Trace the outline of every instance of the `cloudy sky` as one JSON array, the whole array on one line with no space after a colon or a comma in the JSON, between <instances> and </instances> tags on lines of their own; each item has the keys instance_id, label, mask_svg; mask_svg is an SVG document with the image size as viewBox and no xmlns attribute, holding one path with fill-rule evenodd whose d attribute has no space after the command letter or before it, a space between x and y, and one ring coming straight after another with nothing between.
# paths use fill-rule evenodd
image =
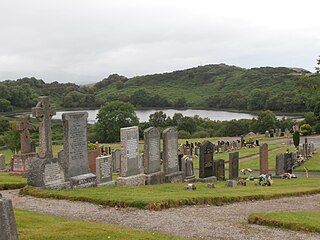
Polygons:
<instances>
[{"instance_id":1,"label":"cloudy sky","mask_svg":"<svg viewBox=\"0 0 320 240\"><path fill-rule=\"evenodd\" d=\"M0 80L15 79L26 76L40 78L48 82L52 81L85 83L99 81L113 72L129 77L146 74L166 72L208 64L224 63L247 68L265 66L301 67L313 72L320 49L320 23L319 18L320 0L219 0L60 0L0 0Z\"/></svg>"}]
</instances>

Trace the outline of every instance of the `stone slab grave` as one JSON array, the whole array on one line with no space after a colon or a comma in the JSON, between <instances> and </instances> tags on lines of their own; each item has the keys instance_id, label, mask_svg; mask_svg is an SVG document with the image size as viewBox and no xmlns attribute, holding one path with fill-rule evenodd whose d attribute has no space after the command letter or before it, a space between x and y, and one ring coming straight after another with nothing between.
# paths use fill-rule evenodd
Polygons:
<instances>
[{"instance_id":1,"label":"stone slab grave","mask_svg":"<svg viewBox=\"0 0 320 240\"><path fill-rule=\"evenodd\" d=\"M214 181L216 180L216 176L214 176L214 164L213 155L215 147L215 145L209 141L206 140L200 144L200 148L199 167L199 179L200 181L209 182Z\"/></svg>"},{"instance_id":2,"label":"stone slab grave","mask_svg":"<svg viewBox=\"0 0 320 240\"><path fill-rule=\"evenodd\" d=\"M276 177L280 177L284 172L284 155L282 154L277 154L276 157L276 168L275 173Z\"/></svg>"},{"instance_id":3,"label":"stone slab grave","mask_svg":"<svg viewBox=\"0 0 320 240\"><path fill-rule=\"evenodd\" d=\"M260 147L260 174L268 174L268 145L267 143L263 143Z\"/></svg>"},{"instance_id":4,"label":"stone slab grave","mask_svg":"<svg viewBox=\"0 0 320 240\"><path fill-rule=\"evenodd\" d=\"M12 203L13 202L9 199L4 199L0 193L0 240L18 240L18 235L15 218Z\"/></svg>"},{"instance_id":5,"label":"stone slab grave","mask_svg":"<svg viewBox=\"0 0 320 240\"><path fill-rule=\"evenodd\" d=\"M216 180L220 181L224 181L225 179L225 160L223 159L217 159L219 160L215 160L213 161L214 167L214 175L216 179Z\"/></svg>"},{"instance_id":6,"label":"stone slab grave","mask_svg":"<svg viewBox=\"0 0 320 240\"><path fill-rule=\"evenodd\" d=\"M3 170L7 169L6 168L5 161L5 156L2 154L0 154L0 171Z\"/></svg>"},{"instance_id":7,"label":"stone slab grave","mask_svg":"<svg viewBox=\"0 0 320 240\"><path fill-rule=\"evenodd\" d=\"M77 176L89 173L88 153L87 146L87 122L88 112L77 112L75 113L63 113L62 116L64 132L64 140L63 161L66 172L66 178L68 179L71 177Z\"/></svg>"},{"instance_id":8,"label":"stone slab grave","mask_svg":"<svg viewBox=\"0 0 320 240\"><path fill-rule=\"evenodd\" d=\"M97 186L97 176L91 173L86 173L88 174L84 174L76 176L70 178L70 185L72 189L84 188L95 187Z\"/></svg>"},{"instance_id":9,"label":"stone slab grave","mask_svg":"<svg viewBox=\"0 0 320 240\"><path fill-rule=\"evenodd\" d=\"M16 125L16 129L20 134L20 138L21 152L22 153L13 155L13 156L10 163L10 175L23 175L21 176L27 175L27 171L28 172L31 159L39 157L38 156L38 154L34 152L30 152L32 151L30 133L29 131L32 129L32 125L28 121L28 116L22 116L20 119L20 123Z\"/></svg>"},{"instance_id":10,"label":"stone slab grave","mask_svg":"<svg viewBox=\"0 0 320 240\"><path fill-rule=\"evenodd\" d=\"M238 179L239 177L239 152L232 152L234 153L229 153L229 179Z\"/></svg>"},{"instance_id":11,"label":"stone slab grave","mask_svg":"<svg viewBox=\"0 0 320 240\"><path fill-rule=\"evenodd\" d=\"M105 156L97 157L96 160L96 171L97 181L98 185L105 185L111 182L112 180L112 175L111 166L112 164L111 155L107 155L109 156Z\"/></svg>"},{"instance_id":12,"label":"stone slab grave","mask_svg":"<svg viewBox=\"0 0 320 240\"><path fill-rule=\"evenodd\" d=\"M179 171L178 154L178 135L177 131L173 128L168 128L163 131L163 166L165 177L165 182L170 183L176 183L183 182L183 172Z\"/></svg>"},{"instance_id":13,"label":"stone slab grave","mask_svg":"<svg viewBox=\"0 0 320 240\"><path fill-rule=\"evenodd\" d=\"M139 130L137 126L132 127L122 128L120 129L121 149L120 170L120 174L115 184L119 185L136 186L145 185L145 175L141 173L141 166L139 154Z\"/></svg>"},{"instance_id":14,"label":"stone slab grave","mask_svg":"<svg viewBox=\"0 0 320 240\"><path fill-rule=\"evenodd\" d=\"M120 172L120 164L121 154L120 150L116 150L112 152L112 172Z\"/></svg>"},{"instance_id":15,"label":"stone slab grave","mask_svg":"<svg viewBox=\"0 0 320 240\"><path fill-rule=\"evenodd\" d=\"M37 187L45 189L63 189L71 187L69 182L66 182L64 170L60 161L60 159L54 158L47 158L45 159L34 159L31 161L30 170L28 174L27 184L31 186Z\"/></svg>"},{"instance_id":16,"label":"stone slab grave","mask_svg":"<svg viewBox=\"0 0 320 240\"><path fill-rule=\"evenodd\" d=\"M148 127L144 132L144 155L143 160L144 172L146 176L146 180L145 181L147 185L154 184L160 184L164 182L164 174L161 170L160 159L161 156L160 151L160 132L158 128L152 127Z\"/></svg>"}]
</instances>

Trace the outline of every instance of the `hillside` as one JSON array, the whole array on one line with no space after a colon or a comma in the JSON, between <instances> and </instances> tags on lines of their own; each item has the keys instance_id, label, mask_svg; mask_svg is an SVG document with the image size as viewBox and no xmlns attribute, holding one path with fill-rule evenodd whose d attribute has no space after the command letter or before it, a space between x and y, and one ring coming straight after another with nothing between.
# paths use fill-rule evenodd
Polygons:
<instances>
[{"instance_id":1,"label":"hillside","mask_svg":"<svg viewBox=\"0 0 320 240\"><path fill-rule=\"evenodd\" d=\"M266 67L247 69L223 64L200 66L168 73L140 76L129 78L113 74L93 85L87 86L79 86L73 83L62 84L57 82L47 83L40 79L26 78L15 80L8 80L0 82L0 111L9 111L29 108L35 104L38 95L49 95L57 107L74 108L99 107L102 103L118 100L130 102L138 107L213 108L217 109L222 108L245 110L258 110L269 109L275 111L293 112L298 111L312 111L315 105L320 99L320 76L298 68Z\"/></svg>"}]
</instances>

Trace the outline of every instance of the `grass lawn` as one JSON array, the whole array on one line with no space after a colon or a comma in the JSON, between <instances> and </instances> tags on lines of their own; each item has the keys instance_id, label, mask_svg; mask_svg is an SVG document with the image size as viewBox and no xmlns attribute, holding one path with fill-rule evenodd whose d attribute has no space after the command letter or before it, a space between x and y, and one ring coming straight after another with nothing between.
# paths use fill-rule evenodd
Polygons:
<instances>
[{"instance_id":1,"label":"grass lawn","mask_svg":"<svg viewBox=\"0 0 320 240\"><path fill-rule=\"evenodd\" d=\"M249 216L248 222L250 223L270 226L284 228L292 230L314 232L320 233L320 212L271 212L269 213L254 213Z\"/></svg>"},{"instance_id":2,"label":"grass lawn","mask_svg":"<svg viewBox=\"0 0 320 240\"><path fill-rule=\"evenodd\" d=\"M4 173L0 173L0 190L15 189L24 187L26 184L27 179L20 176L10 176L9 173L5 172Z\"/></svg>"},{"instance_id":3,"label":"grass lawn","mask_svg":"<svg viewBox=\"0 0 320 240\"><path fill-rule=\"evenodd\" d=\"M3 154L5 157L5 161L7 165L10 164L11 156L12 158L13 154L11 151L12 150L6 149L2 150L0 150L0 154Z\"/></svg>"},{"instance_id":4,"label":"grass lawn","mask_svg":"<svg viewBox=\"0 0 320 240\"><path fill-rule=\"evenodd\" d=\"M70 190L40 190L28 186L21 190L19 193L44 198L49 198L66 199L78 201L86 201L102 205L126 207L131 207L160 210L160 209L185 205L207 204L220 205L231 202L237 202L251 200L258 200L276 198L287 196L296 196L306 194L311 194L320 193L320 178L301 178L289 180L276 179L271 187L254 186L254 181L248 181L246 187L241 187L229 188L225 187L225 182L215 182L216 188L207 188L207 184L203 183L196 183L197 190L184 190L184 183L178 184L170 184L150 185L137 187L119 186L108 186L93 188Z\"/></svg>"},{"instance_id":5,"label":"grass lawn","mask_svg":"<svg viewBox=\"0 0 320 240\"><path fill-rule=\"evenodd\" d=\"M312 158L310 158L304 163L293 171L304 172L305 172L304 167L308 168L309 172L320 172L320 151L319 149L318 153L313 155Z\"/></svg>"},{"instance_id":6,"label":"grass lawn","mask_svg":"<svg viewBox=\"0 0 320 240\"><path fill-rule=\"evenodd\" d=\"M130 228L106 224L98 224L98 223L74 220L42 214L25 210L15 209L15 216L20 240L68 240L72 239L81 240L105 240L114 239L118 240L137 239L141 239L158 240L156 239L170 240L187 239L185 238L180 238L156 232L136 230Z\"/></svg>"}]
</instances>

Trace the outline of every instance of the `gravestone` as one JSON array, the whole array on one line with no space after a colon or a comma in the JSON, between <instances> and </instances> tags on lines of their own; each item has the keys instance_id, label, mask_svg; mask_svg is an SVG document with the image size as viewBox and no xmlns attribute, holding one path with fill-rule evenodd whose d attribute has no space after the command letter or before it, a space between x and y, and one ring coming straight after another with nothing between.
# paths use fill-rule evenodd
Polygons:
<instances>
[{"instance_id":1,"label":"gravestone","mask_svg":"<svg viewBox=\"0 0 320 240\"><path fill-rule=\"evenodd\" d=\"M268 174L268 144L264 143L260 146L260 174Z\"/></svg>"},{"instance_id":2,"label":"gravestone","mask_svg":"<svg viewBox=\"0 0 320 240\"><path fill-rule=\"evenodd\" d=\"M37 158L31 160L30 169L28 173L27 184L31 186L38 187L45 189L59 189L70 188L70 183L65 181L65 173L60 161L60 159L55 158L51 158L41 159Z\"/></svg>"},{"instance_id":3,"label":"gravestone","mask_svg":"<svg viewBox=\"0 0 320 240\"><path fill-rule=\"evenodd\" d=\"M23 115L20 119L20 123L16 125L16 130L19 131L20 135L21 154L17 154L13 155L13 156L10 163L10 175L26 175L29 169L29 167L31 159L39 157L38 156L38 154L34 152L31 152L32 148L31 147L30 130L32 129L32 125L28 122L28 117Z\"/></svg>"},{"instance_id":4,"label":"gravestone","mask_svg":"<svg viewBox=\"0 0 320 240\"><path fill-rule=\"evenodd\" d=\"M117 185L137 186L141 185L145 185L145 174L140 174L141 170L140 168L141 166L139 154L139 130L137 126L132 127L122 128L120 130L121 148L120 171L119 177L117 180Z\"/></svg>"},{"instance_id":5,"label":"gravestone","mask_svg":"<svg viewBox=\"0 0 320 240\"><path fill-rule=\"evenodd\" d=\"M1 194L0 195L0 240L18 240L18 235L14 213L12 203L12 201L7 199L3 198Z\"/></svg>"},{"instance_id":6,"label":"gravestone","mask_svg":"<svg viewBox=\"0 0 320 240\"><path fill-rule=\"evenodd\" d=\"M236 187L237 185L237 181L235 180L227 180L226 183L226 187Z\"/></svg>"},{"instance_id":7,"label":"gravestone","mask_svg":"<svg viewBox=\"0 0 320 240\"><path fill-rule=\"evenodd\" d=\"M195 178L194 173L194 169L192 156L188 155L186 155L181 158L181 171L183 171L184 179L190 180Z\"/></svg>"},{"instance_id":8,"label":"gravestone","mask_svg":"<svg viewBox=\"0 0 320 240\"><path fill-rule=\"evenodd\" d=\"M119 172L120 170L120 164L121 154L120 150L116 150L112 152L112 171L115 172Z\"/></svg>"},{"instance_id":9,"label":"gravestone","mask_svg":"<svg viewBox=\"0 0 320 240\"><path fill-rule=\"evenodd\" d=\"M88 150L88 157L89 171L94 174L96 174L96 158L100 156L102 152L102 147L98 146L97 147L96 149Z\"/></svg>"},{"instance_id":10,"label":"gravestone","mask_svg":"<svg viewBox=\"0 0 320 240\"><path fill-rule=\"evenodd\" d=\"M6 169L5 160L5 156L2 154L0 154L0 170L5 170Z\"/></svg>"},{"instance_id":11,"label":"gravestone","mask_svg":"<svg viewBox=\"0 0 320 240\"><path fill-rule=\"evenodd\" d=\"M96 157L96 169L97 183L99 184L103 184L112 181L112 177L111 164L112 166L111 156L110 155L106 156Z\"/></svg>"},{"instance_id":12,"label":"gravestone","mask_svg":"<svg viewBox=\"0 0 320 240\"><path fill-rule=\"evenodd\" d=\"M70 178L70 185L72 189L86 188L95 187L97 186L97 176L91 173L86 173L88 174L84 174L76 176Z\"/></svg>"},{"instance_id":13,"label":"gravestone","mask_svg":"<svg viewBox=\"0 0 320 240\"><path fill-rule=\"evenodd\" d=\"M159 184L164 182L164 176L162 172L161 173L160 158L160 133L159 129L154 127L149 127L151 128L147 128L144 132L144 155L143 160L144 172L146 175L146 184Z\"/></svg>"},{"instance_id":14,"label":"gravestone","mask_svg":"<svg viewBox=\"0 0 320 240\"><path fill-rule=\"evenodd\" d=\"M288 173L292 174L292 171L294 163L293 153L285 153L284 156L284 171Z\"/></svg>"},{"instance_id":15,"label":"gravestone","mask_svg":"<svg viewBox=\"0 0 320 240\"><path fill-rule=\"evenodd\" d=\"M225 160L221 159L217 159L219 160L214 160L213 165L214 163L214 175L216 178L216 180L220 181L224 181L225 179Z\"/></svg>"},{"instance_id":16,"label":"gravestone","mask_svg":"<svg viewBox=\"0 0 320 240\"><path fill-rule=\"evenodd\" d=\"M178 135L177 131L173 128L168 128L163 131L163 166L165 177L165 182L170 183L174 183L183 182L183 172L179 171L178 156Z\"/></svg>"},{"instance_id":17,"label":"gravestone","mask_svg":"<svg viewBox=\"0 0 320 240\"><path fill-rule=\"evenodd\" d=\"M199 178L206 178L214 176L214 167L213 160L214 148L215 148L214 144L209 141L205 140L207 141L202 142L200 146L200 150L199 167Z\"/></svg>"},{"instance_id":18,"label":"gravestone","mask_svg":"<svg viewBox=\"0 0 320 240\"><path fill-rule=\"evenodd\" d=\"M239 152L232 152L234 153L229 153L229 179L238 179L239 177Z\"/></svg>"},{"instance_id":19,"label":"gravestone","mask_svg":"<svg viewBox=\"0 0 320 240\"><path fill-rule=\"evenodd\" d=\"M282 154L277 154L276 157L276 176L281 176L284 172L284 155Z\"/></svg>"},{"instance_id":20,"label":"gravestone","mask_svg":"<svg viewBox=\"0 0 320 240\"><path fill-rule=\"evenodd\" d=\"M66 171L66 178L68 179L72 177L88 173L89 171L88 155L87 144L87 122L88 112L76 112L74 113L63 113L62 116L64 131L64 143L63 160Z\"/></svg>"},{"instance_id":21,"label":"gravestone","mask_svg":"<svg viewBox=\"0 0 320 240\"><path fill-rule=\"evenodd\" d=\"M42 158L53 158L52 145L51 120L52 116L56 114L56 110L55 109L49 102L49 100L47 96L41 96L38 98L38 102L36 106L37 107L32 108L32 113L33 117L36 117L39 121L39 157Z\"/></svg>"},{"instance_id":22,"label":"gravestone","mask_svg":"<svg viewBox=\"0 0 320 240\"><path fill-rule=\"evenodd\" d=\"M288 128L285 128L285 136L288 137L289 137L290 132Z\"/></svg>"}]
</instances>

